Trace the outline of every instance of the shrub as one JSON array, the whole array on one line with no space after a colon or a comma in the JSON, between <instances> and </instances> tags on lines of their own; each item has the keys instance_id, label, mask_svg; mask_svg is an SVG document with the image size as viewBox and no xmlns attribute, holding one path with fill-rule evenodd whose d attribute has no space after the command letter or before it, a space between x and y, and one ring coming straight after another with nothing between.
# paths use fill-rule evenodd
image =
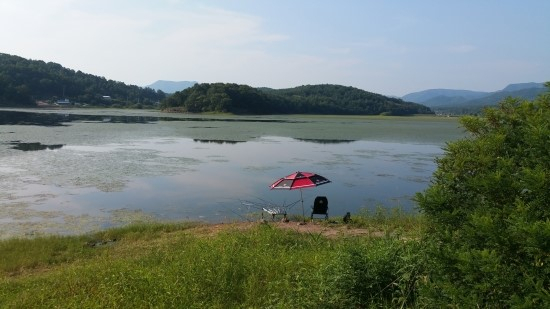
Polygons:
<instances>
[{"instance_id":1,"label":"shrub","mask_svg":"<svg viewBox=\"0 0 550 309\"><path fill-rule=\"evenodd\" d=\"M425 192L415 195L419 206L426 216L427 224L428 253L431 258L427 283L423 288L423 300L434 306L453 304L465 307L505 307L512 306L545 307L550 306L550 107L550 95L547 91L532 102L508 98L495 107L486 109L481 117L468 116L461 119L461 123L472 137L446 144L444 157L437 159L438 168L434 175L433 183Z\"/></svg>"},{"instance_id":2,"label":"shrub","mask_svg":"<svg viewBox=\"0 0 550 309\"><path fill-rule=\"evenodd\" d=\"M389 307L402 307L414 304L416 297L416 282L421 271L419 242L405 242L397 238L389 237L366 241L359 239L344 244L334 261L334 265L330 269L330 275L325 276L335 281L330 285L332 288L331 293L339 298L332 297L338 300L337 307L346 308Z\"/></svg>"}]
</instances>

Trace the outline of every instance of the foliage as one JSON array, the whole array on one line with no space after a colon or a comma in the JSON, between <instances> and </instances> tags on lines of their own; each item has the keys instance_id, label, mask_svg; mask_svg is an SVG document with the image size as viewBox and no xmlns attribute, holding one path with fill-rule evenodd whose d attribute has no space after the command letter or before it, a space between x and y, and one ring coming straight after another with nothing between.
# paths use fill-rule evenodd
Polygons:
<instances>
[{"instance_id":1,"label":"foliage","mask_svg":"<svg viewBox=\"0 0 550 309\"><path fill-rule=\"evenodd\" d=\"M467 307L507 307L511 306L546 307L550 304L550 180L550 95L547 91L532 102L509 98L501 102L498 107L485 109L482 117L466 116L460 121L472 137L447 144L444 157L437 159L438 168L434 175L433 183L425 192L417 194L416 198L427 220L428 255L432 257L429 261L429 280L423 291L424 299L435 307L451 304Z\"/></svg>"},{"instance_id":2,"label":"foliage","mask_svg":"<svg viewBox=\"0 0 550 309\"><path fill-rule=\"evenodd\" d=\"M178 92L162 101L161 108L171 110L178 109L182 111L194 113L207 112L214 112L244 114L249 113L254 114L271 113L278 112L274 107L274 100L258 90L246 85L215 83L213 84L195 84L194 86Z\"/></svg>"},{"instance_id":3,"label":"foliage","mask_svg":"<svg viewBox=\"0 0 550 309\"><path fill-rule=\"evenodd\" d=\"M376 233L382 231L387 234L384 236L397 236L405 234L416 238L422 235L425 224L424 218L421 214L412 212L407 212L398 207L394 208L389 208L381 206L377 206L374 210L370 210L367 208L363 208L356 214L351 217L351 221L347 224L351 228L358 228L367 229L371 232Z\"/></svg>"},{"instance_id":4,"label":"foliage","mask_svg":"<svg viewBox=\"0 0 550 309\"><path fill-rule=\"evenodd\" d=\"M418 242L390 236L378 237L361 236L332 239L311 233L302 233L276 228L268 224L259 224L244 230L238 226L227 225L218 231L210 226L191 224L139 224L105 231L92 235L10 240L0 242L1 252L12 251L9 261L0 258L0 307L43 308L64 307L148 307L211 308L331 308L407 306L413 305L416 297L415 284L419 274Z\"/></svg>"},{"instance_id":5,"label":"foliage","mask_svg":"<svg viewBox=\"0 0 550 309\"><path fill-rule=\"evenodd\" d=\"M272 89L264 89L264 92L272 94L288 100L300 110L306 113L335 114L392 115L431 114L432 112L428 107L418 104L410 102L406 102L398 98L393 98L361 90L353 87L326 84L324 85L306 85L293 88L276 90Z\"/></svg>"},{"instance_id":6,"label":"foliage","mask_svg":"<svg viewBox=\"0 0 550 309\"><path fill-rule=\"evenodd\" d=\"M108 107L122 107L129 106L134 107L151 106L165 97L163 91L155 91L150 88L143 88L118 82L78 71L67 69L56 63L25 59L20 57L0 53L0 106L21 106L28 107L35 106L36 101L48 101L52 102L66 98L73 102Z\"/></svg>"},{"instance_id":7,"label":"foliage","mask_svg":"<svg viewBox=\"0 0 550 309\"><path fill-rule=\"evenodd\" d=\"M346 308L389 307L402 307L413 306L416 302L417 294L416 285L422 271L421 246L418 242L405 242L392 238L381 238L366 242L359 239L351 240L340 247L329 272L328 278L335 281L330 284L331 289L330 294L338 297L338 307Z\"/></svg>"},{"instance_id":8,"label":"foliage","mask_svg":"<svg viewBox=\"0 0 550 309\"><path fill-rule=\"evenodd\" d=\"M161 108L167 110L189 112L226 112L238 114L319 114L396 115L427 114L432 113L430 109L422 105L403 101L401 99L391 98L368 92L355 88L336 85L322 85L304 86L288 89L277 90L264 88L258 89L244 85L216 83L212 84L199 84L176 93L161 102Z\"/></svg>"}]
</instances>

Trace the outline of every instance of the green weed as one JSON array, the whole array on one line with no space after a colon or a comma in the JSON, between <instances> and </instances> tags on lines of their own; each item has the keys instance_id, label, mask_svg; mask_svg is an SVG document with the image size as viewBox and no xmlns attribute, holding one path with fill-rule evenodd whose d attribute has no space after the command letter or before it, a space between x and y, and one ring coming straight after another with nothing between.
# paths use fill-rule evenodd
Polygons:
<instances>
[{"instance_id":1,"label":"green weed","mask_svg":"<svg viewBox=\"0 0 550 309\"><path fill-rule=\"evenodd\" d=\"M405 242L395 237L372 238L364 237L329 239L322 236L279 229L269 224L261 224L245 230L229 227L215 233L189 224L144 224L109 230L94 235L5 241L0 244L2 251L13 249L11 262L2 261L3 276L0 282L0 307L35 308L68 307L106 307L255 308L336 308L382 306L400 304L408 305L414 301L417 263L414 254L417 242ZM33 258L19 259L33 251ZM16 274L13 269L27 270Z\"/></svg>"}]
</instances>

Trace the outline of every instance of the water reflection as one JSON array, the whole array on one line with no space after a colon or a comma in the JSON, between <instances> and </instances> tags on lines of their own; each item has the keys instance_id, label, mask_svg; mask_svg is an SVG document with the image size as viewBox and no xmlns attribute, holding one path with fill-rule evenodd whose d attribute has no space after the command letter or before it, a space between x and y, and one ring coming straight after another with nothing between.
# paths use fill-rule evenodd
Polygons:
<instances>
[{"instance_id":1,"label":"water reflection","mask_svg":"<svg viewBox=\"0 0 550 309\"><path fill-rule=\"evenodd\" d=\"M14 141L9 143L9 144L14 145L10 148L25 151L32 151L49 150L53 150L62 148L64 145L60 144L54 145L45 145L38 142L34 142L28 143L18 141Z\"/></svg>"},{"instance_id":2,"label":"water reflection","mask_svg":"<svg viewBox=\"0 0 550 309\"><path fill-rule=\"evenodd\" d=\"M265 119L260 117L256 118L216 118L194 117L182 117L175 115L174 117L162 116L115 115L92 115L88 114L39 112L10 111L0 110L0 125L26 125L49 126L63 126L73 122L117 123L134 124L142 124L155 123L161 121L193 121L206 122L210 121L233 122L254 122L277 123L286 123L290 122L295 123L298 121L290 121L275 119Z\"/></svg>"},{"instance_id":3,"label":"water reflection","mask_svg":"<svg viewBox=\"0 0 550 309\"><path fill-rule=\"evenodd\" d=\"M193 139L194 142L205 143L225 144L235 144L244 142L244 141L226 140L222 140L204 139Z\"/></svg>"},{"instance_id":4,"label":"water reflection","mask_svg":"<svg viewBox=\"0 0 550 309\"><path fill-rule=\"evenodd\" d=\"M59 114L32 113L27 112L9 111L0 111L0 125L26 125L49 126L63 126L63 123L66 116Z\"/></svg>"},{"instance_id":5,"label":"water reflection","mask_svg":"<svg viewBox=\"0 0 550 309\"><path fill-rule=\"evenodd\" d=\"M336 139L321 139L301 138L295 138L295 139L300 141L316 143L325 144L331 144L350 143L355 142L356 140Z\"/></svg>"}]
</instances>

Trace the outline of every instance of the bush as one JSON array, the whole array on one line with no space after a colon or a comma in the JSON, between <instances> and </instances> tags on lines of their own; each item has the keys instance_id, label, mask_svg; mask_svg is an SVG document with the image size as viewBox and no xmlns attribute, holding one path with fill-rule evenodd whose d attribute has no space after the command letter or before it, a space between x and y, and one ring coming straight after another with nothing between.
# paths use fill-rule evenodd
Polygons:
<instances>
[{"instance_id":1,"label":"bush","mask_svg":"<svg viewBox=\"0 0 550 309\"><path fill-rule=\"evenodd\" d=\"M346 308L391 307L399 307L412 306L416 299L416 282L421 272L421 264L419 242L408 242L395 238L381 238L365 242L359 239L345 244L336 258L327 278L334 280L331 291L334 296L338 296L337 307Z\"/></svg>"},{"instance_id":2,"label":"bush","mask_svg":"<svg viewBox=\"0 0 550 309\"><path fill-rule=\"evenodd\" d=\"M433 183L425 192L415 195L419 206L426 216L427 224L428 253L431 258L427 283L423 288L423 300L434 306L453 304L465 307L506 307L511 306L550 307L550 103L550 95L547 91L532 102L507 98L495 108L487 108L481 117L468 116L461 119L461 123L472 137L447 144L445 148L445 156L437 160L438 168L434 175Z\"/></svg>"}]
</instances>

